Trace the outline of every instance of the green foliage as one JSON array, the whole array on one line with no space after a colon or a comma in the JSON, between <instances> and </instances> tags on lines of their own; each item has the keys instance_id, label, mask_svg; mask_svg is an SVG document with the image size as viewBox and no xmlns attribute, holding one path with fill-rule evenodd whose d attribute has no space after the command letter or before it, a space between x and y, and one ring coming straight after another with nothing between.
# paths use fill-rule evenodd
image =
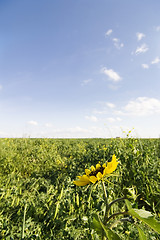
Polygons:
<instances>
[{"instance_id":1,"label":"green foliage","mask_svg":"<svg viewBox=\"0 0 160 240\"><path fill-rule=\"evenodd\" d=\"M155 231L160 234L160 222L153 218L155 217L149 212L145 210L141 209L133 209L131 206L130 202L127 200L126 199L126 203L129 210L128 212L131 216L135 217L150 227Z\"/></svg>"},{"instance_id":2,"label":"green foliage","mask_svg":"<svg viewBox=\"0 0 160 240\"><path fill-rule=\"evenodd\" d=\"M121 197L126 196L135 197L135 203L133 208L143 209L152 212L156 217L160 217L160 143L158 139L134 139L129 137L122 139L0 139L0 239L8 240L13 239L45 239L92 240L99 240L97 232L91 230L91 225L95 208L99 211L100 217L104 215L105 204L103 198L103 192L99 183L90 187L77 187L73 183L77 176L83 174L85 169L100 162L103 163L111 160L114 153L120 162L113 176L107 179L110 183L106 182L109 197L109 201ZM122 225L117 225L116 229L121 239L138 239L139 234L137 229L127 222ZM142 230L149 239L153 240L160 239L158 233L155 233L147 227L142 226ZM120 202L111 207L111 213L119 211L124 211L124 204Z\"/></svg>"},{"instance_id":3,"label":"green foliage","mask_svg":"<svg viewBox=\"0 0 160 240\"><path fill-rule=\"evenodd\" d=\"M142 240L147 240L147 239L144 233L140 227L138 225L137 227L139 234L139 239Z\"/></svg>"},{"instance_id":4,"label":"green foliage","mask_svg":"<svg viewBox=\"0 0 160 240\"><path fill-rule=\"evenodd\" d=\"M121 238L113 231L108 227L104 225L99 217L99 216L94 214L93 221L93 227L98 234L101 238L102 240L102 233L104 233L104 234L107 238L109 240L121 240Z\"/></svg>"},{"instance_id":5,"label":"green foliage","mask_svg":"<svg viewBox=\"0 0 160 240\"><path fill-rule=\"evenodd\" d=\"M101 236L102 238L102 234L103 228L100 221L99 220L98 216L96 215L98 214L94 214L92 215L93 217L93 221L92 219L91 227L96 231L100 238Z\"/></svg>"}]
</instances>

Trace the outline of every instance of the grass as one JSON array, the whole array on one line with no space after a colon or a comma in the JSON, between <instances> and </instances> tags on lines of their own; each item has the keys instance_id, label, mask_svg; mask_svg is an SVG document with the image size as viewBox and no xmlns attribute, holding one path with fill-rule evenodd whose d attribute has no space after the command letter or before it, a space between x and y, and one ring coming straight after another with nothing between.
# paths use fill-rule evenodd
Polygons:
<instances>
[{"instance_id":1,"label":"grass","mask_svg":"<svg viewBox=\"0 0 160 240\"><path fill-rule=\"evenodd\" d=\"M72 240L85 239L98 239L96 233L91 229L92 215L95 211L95 206L103 215L103 200L101 186L94 187L91 194L91 187L77 187L73 183L77 176L84 174L84 169L96 164L110 161L113 154L119 159L120 163L117 168L115 177L109 178L110 183L106 183L107 190L110 200L130 194L134 189L138 195L134 204L135 207L145 209L152 212L156 217L160 217L160 143L159 139L143 139L125 138L123 139L0 139L0 239L67 239ZM135 226L127 224L117 226L117 230L123 239L136 239L137 231ZM146 227L143 228L148 239L160 239L158 235ZM117 208L124 209L123 205L119 204L112 209L113 213Z\"/></svg>"}]
</instances>

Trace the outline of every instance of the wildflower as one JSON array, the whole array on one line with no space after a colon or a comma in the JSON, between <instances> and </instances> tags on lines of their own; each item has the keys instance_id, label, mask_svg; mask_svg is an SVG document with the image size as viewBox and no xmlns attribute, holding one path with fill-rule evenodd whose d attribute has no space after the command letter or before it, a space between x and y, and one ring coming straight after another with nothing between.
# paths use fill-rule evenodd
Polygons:
<instances>
[{"instance_id":1,"label":"wildflower","mask_svg":"<svg viewBox=\"0 0 160 240\"><path fill-rule=\"evenodd\" d=\"M78 186L84 186L88 184L93 183L93 184L100 180L105 176L111 174L116 169L119 162L117 162L116 157L114 154L112 157L112 161L107 163L107 167L105 163L101 166L102 165L98 164L95 166L97 167L91 166L91 170L87 169L85 169L85 175L81 176L78 176L79 180L74 181L73 183Z\"/></svg>"}]
</instances>

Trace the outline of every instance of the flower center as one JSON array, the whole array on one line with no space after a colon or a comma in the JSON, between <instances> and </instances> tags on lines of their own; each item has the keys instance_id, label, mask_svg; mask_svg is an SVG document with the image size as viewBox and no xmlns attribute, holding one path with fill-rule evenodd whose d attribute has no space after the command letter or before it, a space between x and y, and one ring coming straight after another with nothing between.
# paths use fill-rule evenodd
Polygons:
<instances>
[{"instance_id":1,"label":"flower center","mask_svg":"<svg viewBox=\"0 0 160 240\"><path fill-rule=\"evenodd\" d=\"M103 167L101 167L97 169L96 170L91 172L89 175L90 176L95 176L96 178L97 173L100 172L103 174L103 172L105 168Z\"/></svg>"}]
</instances>

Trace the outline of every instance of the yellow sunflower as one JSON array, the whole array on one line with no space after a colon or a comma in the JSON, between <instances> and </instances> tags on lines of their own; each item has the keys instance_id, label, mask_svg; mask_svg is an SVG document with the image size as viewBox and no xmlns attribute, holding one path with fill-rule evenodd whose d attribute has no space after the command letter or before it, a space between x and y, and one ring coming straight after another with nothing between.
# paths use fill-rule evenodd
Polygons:
<instances>
[{"instance_id":1,"label":"yellow sunflower","mask_svg":"<svg viewBox=\"0 0 160 240\"><path fill-rule=\"evenodd\" d=\"M100 180L105 176L111 174L117 167L118 163L115 154L112 157L112 161L107 163L107 167L105 163L101 166L102 165L98 164L95 166L97 167L91 166L91 170L87 169L85 169L85 175L81 176L78 176L79 180L74 181L73 183L78 186L84 186L90 183L95 183Z\"/></svg>"}]
</instances>

